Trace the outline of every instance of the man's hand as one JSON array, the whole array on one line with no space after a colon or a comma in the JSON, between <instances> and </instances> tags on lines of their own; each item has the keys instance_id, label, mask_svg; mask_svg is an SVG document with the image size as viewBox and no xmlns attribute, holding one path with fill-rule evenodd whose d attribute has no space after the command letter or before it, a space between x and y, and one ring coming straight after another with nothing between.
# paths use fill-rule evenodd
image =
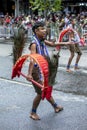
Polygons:
<instances>
[{"instance_id":1,"label":"man's hand","mask_svg":"<svg viewBox=\"0 0 87 130\"><path fill-rule=\"evenodd\" d=\"M71 41L65 43L68 45L71 44L75 44L75 42Z\"/></svg>"},{"instance_id":2,"label":"man's hand","mask_svg":"<svg viewBox=\"0 0 87 130\"><path fill-rule=\"evenodd\" d=\"M33 79L32 75L28 74L26 78L29 82L30 81Z\"/></svg>"}]
</instances>

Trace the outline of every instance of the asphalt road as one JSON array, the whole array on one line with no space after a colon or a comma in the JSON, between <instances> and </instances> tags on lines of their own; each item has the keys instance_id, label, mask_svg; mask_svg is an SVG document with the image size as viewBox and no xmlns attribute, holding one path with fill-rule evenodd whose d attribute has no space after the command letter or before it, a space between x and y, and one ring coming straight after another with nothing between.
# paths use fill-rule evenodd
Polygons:
<instances>
[{"instance_id":1,"label":"asphalt road","mask_svg":"<svg viewBox=\"0 0 87 130\"><path fill-rule=\"evenodd\" d=\"M53 109L50 105L46 100L42 101L38 109L38 113L42 120L38 121L33 121L33 120L29 118L29 115L31 108L32 103L35 93L31 83L29 83L22 77L11 80L12 66L13 66L12 61L12 45L10 44L0 44L0 130L87 130L87 111L86 113L87 107L87 81L86 77L87 77L86 69L84 69L84 67L86 63L86 60L85 62L81 61L81 63L83 62L84 64L81 69L77 72L73 71L73 73L69 74L70 73L66 73L65 67L66 61L67 57L64 59L60 57L60 63L61 63L65 62L65 64L62 64L62 66L59 66L58 75L57 73L56 82L57 82L54 86L53 96L58 104L63 106L64 110L61 112L57 114L55 114ZM64 49L64 53L67 56L67 53ZM26 64L24 72L25 71L27 66ZM62 57L62 52L61 55Z\"/></svg>"},{"instance_id":2,"label":"asphalt road","mask_svg":"<svg viewBox=\"0 0 87 130\"><path fill-rule=\"evenodd\" d=\"M38 113L41 119L40 121L35 121L28 117L31 109L32 101L35 95L35 93L31 85L28 85L16 82L13 81L0 79L0 130L87 130L87 97L83 96L78 96L68 93L64 93L57 91L53 90L53 95L57 103L62 105L64 108L64 110L62 112L55 114L53 109L50 105L46 100L42 101L38 109Z\"/></svg>"},{"instance_id":3,"label":"asphalt road","mask_svg":"<svg viewBox=\"0 0 87 130\"><path fill-rule=\"evenodd\" d=\"M57 83L54 85L54 89L58 90L59 91L67 92L76 94L83 95L87 96L87 82L86 78L87 74L87 67L86 65L87 61L86 56L87 58L87 50L83 50L83 54L81 59L80 61L80 65L81 69L77 71L74 71L73 69L73 65L72 67L73 73L66 73L66 65L68 57L69 52L66 50L62 50L60 54L59 62L59 66L57 75L56 80ZM7 79L11 79L12 70L13 64L13 58L11 54L12 54L12 44L0 44L0 63L1 61L0 70L0 77ZM22 77L20 78L15 78L14 80L22 82L29 83ZM28 48L29 47L26 47L23 52L23 54L28 53L29 53ZM28 67L26 63L25 66L25 67L23 71L26 73ZM74 59L72 64L74 63L75 59Z\"/></svg>"}]
</instances>

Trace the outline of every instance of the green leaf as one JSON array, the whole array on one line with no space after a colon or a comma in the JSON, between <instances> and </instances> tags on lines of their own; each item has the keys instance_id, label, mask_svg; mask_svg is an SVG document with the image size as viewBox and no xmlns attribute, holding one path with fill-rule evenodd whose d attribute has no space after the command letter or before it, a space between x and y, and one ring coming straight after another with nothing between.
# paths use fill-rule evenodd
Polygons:
<instances>
[{"instance_id":1,"label":"green leaf","mask_svg":"<svg viewBox=\"0 0 87 130\"><path fill-rule=\"evenodd\" d=\"M57 11L61 9L61 0L38 0L32 1L34 0L29 0L30 3L32 7L32 10L36 10L37 9L41 11L47 11L45 10L53 11L53 12Z\"/></svg>"}]
</instances>

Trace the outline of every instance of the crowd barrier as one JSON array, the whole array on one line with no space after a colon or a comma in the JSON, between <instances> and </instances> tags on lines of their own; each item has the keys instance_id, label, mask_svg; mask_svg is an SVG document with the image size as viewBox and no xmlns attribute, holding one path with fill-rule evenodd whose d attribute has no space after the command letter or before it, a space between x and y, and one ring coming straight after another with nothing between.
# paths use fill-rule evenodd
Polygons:
<instances>
[{"instance_id":1,"label":"crowd barrier","mask_svg":"<svg viewBox=\"0 0 87 130\"><path fill-rule=\"evenodd\" d=\"M11 36L11 28L9 27L4 26L0 26L0 39L2 37L6 38L10 38Z\"/></svg>"},{"instance_id":2,"label":"crowd barrier","mask_svg":"<svg viewBox=\"0 0 87 130\"><path fill-rule=\"evenodd\" d=\"M0 26L0 38L3 38L1 37L5 38L9 38L10 39L12 37L14 37L14 33L18 31L18 29L19 28L15 27L14 28L10 26L11 27L4 26ZM53 29L52 27L50 34L52 39L55 38L57 40L58 40L59 34L59 29ZM31 25L29 28L28 26L26 37L27 35L28 40L29 39L31 38L33 34ZM87 26L84 28L82 28L82 35L83 35L87 34L87 27ZM87 42L87 35L85 36L84 36L86 44Z\"/></svg>"},{"instance_id":3,"label":"crowd barrier","mask_svg":"<svg viewBox=\"0 0 87 130\"><path fill-rule=\"evenodd\" d=\"M82 34L84 37L86 44L87 42L87 35L84 34L87 34L87 23L84 28L82 30Z\"/></svg>"}]
</instances>

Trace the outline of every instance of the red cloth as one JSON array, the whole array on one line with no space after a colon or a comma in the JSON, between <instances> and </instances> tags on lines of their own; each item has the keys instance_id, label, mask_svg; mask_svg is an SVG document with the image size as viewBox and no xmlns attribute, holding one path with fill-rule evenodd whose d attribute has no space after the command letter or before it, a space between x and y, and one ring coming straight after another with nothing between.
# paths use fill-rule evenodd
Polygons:
<instances>
[{"instance_id":1,"label":"red cloth","mask_svg":"<svg viewBox=\"0 0 87 130\"><path fill-rule=\"evenodd\" d=\"M43 90L42 93L42 99L43 101L45 97L48 101L51 97L52 91L52 89L54 87L51 86L49 86Z\"/></svg>"},{"instance_id":2,"label":"red cloth","mask_svg":"<svg viewBox=\"0 0 87 130\"><path fill-rule=\"evenodd\" d=\"M6 18L6 23L10 24L8 23L10 23L10 18Z\"/></svg>"},{"instance_id":3,"label":"red cloth","mask_svg":"<svg viewBox=\"0 0 87 130\"><path fill-rule=\"evenodd\" d=\"M80 42L83 47L85 45L85 41L84 38L82 38L81 37Z\"/></svg>"},{"instance_id":4,"label":"red cloth","mask_svg":"<svg viewBox=\"0 0 87 130\"><path fill-rule=\"evenodd\" d=\"M58 50L62 49L61 48L59 44L56 48Z\"/></svg>"}]
</instances>

